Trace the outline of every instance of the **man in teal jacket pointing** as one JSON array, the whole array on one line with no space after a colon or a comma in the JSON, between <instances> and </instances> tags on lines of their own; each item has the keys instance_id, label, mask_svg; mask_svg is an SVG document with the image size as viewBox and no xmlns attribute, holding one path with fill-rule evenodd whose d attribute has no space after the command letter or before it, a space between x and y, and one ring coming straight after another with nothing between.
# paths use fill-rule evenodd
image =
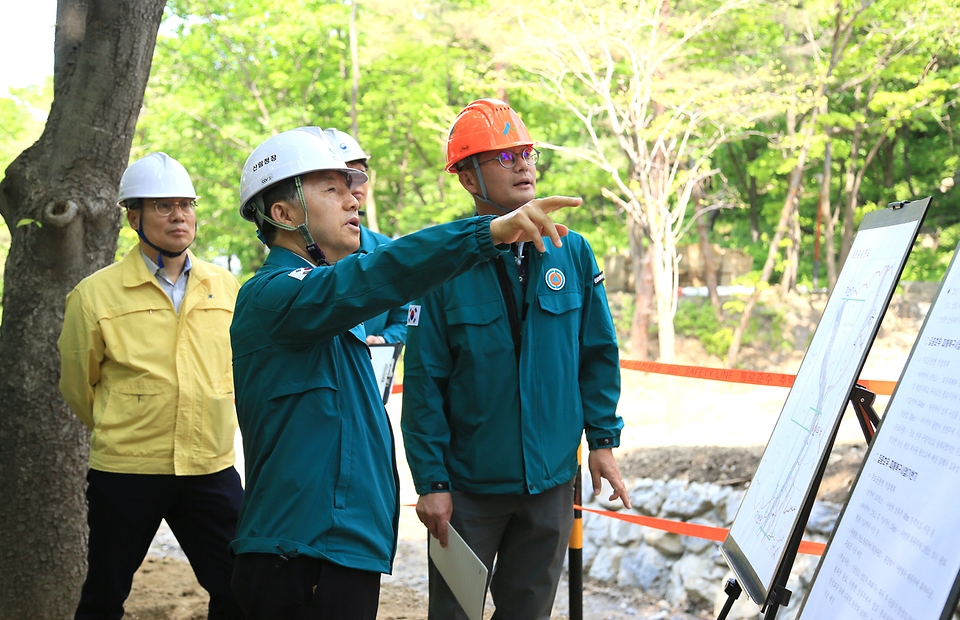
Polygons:
<instances>
[{"instance_id":1,"label":"man in teal jacket pointing","mask_svg":"<svg viewBox=\"0 0 960 620\"><path fill-rule=\"evenodd\" d=\"M245 456L246 486L232 552L236 554L232 588L248 620L286 618L337 620L374 620L377 613L380 573L390 572L397 541L398 485L391 427L378 390L361 322L419 296L476 264L500 254L498 247L524 238L545 250L543 235L559 246L566 227L554 225L546 214L562 206L576 206L580 199L556 197L533 202L514 214L498 218L478 217L421 231L383 245L368 254L354 254L359 245L358 201L350 192L351 185L367 181L365 173L348 167L317 127L304 127L278 134L257 147L246 161L241 179L241 216L257 224L259 237L271 248L263 267L240 290L231 330L236 403Z\"/></svg>"},{"instance_id":2,"label":"man in teal jacket pointing","mask_svg":"<svg viewBox=\"0 0 960 620\"><path fill-rule=\"evenodd\" d=\"M447 523L451 524L489 569L497 562L490 585L497 618L549 619L573 520L573 482L577 469L577 451L585 430L595 494L603 476L628 508L629 500L611 449L618 446L622 422L616 413L620 385L618 347L600 273L587 241L571 231L561 248L534 248L523 242L513 245L513 252L476 266L410 306L418 320L409 322L405 367L402 426L407 457L419 495L417 514L443 546L447 541ZM479 215L511 213L535 197L537 151L518 115L503 101L486 99L468 104L455 121L447 141L447 171L458 173L460 183L472 196ZM467 617L431 563L429 619L436 620Z\"/></svg>"}]
</instances>

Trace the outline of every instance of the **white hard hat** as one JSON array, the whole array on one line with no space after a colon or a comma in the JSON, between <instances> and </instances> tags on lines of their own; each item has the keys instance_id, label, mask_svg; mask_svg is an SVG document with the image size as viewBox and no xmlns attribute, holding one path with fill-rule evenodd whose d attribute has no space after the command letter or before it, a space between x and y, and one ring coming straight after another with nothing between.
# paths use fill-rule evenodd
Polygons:
<instances>
[{"instance_id":1,"label":"white hard hat","mask_svg":"<svg viewBox=\"0 0 960 620\"><path fill-rule=\"evenodd\" d=\"M366 154L355 139L351 135L334 128L329 128L324 130L324 134L333 147L340 153L346 163L361 160L368 161L371 155Z\"/></svg>"},{"instance_id":2,"label":"white hard hat","mask_svg":"<svg viewBox=\"0 0 960 620\"><path fill-rule=\"evenodd\" d=\"M154 152L136 161L126 168L121 178L119 190L118 205L127 199L140 198L178 197L196 199L197 195L188 173L182 164L163 152Z\"/></svg>"},{"instance_id":3,"label":"white hard hat","mask_svg":"<svg viewBox=\"0 0 960 620\"><path fill-rule=\"evenodd\" d=\"M342 158L325 137L322 129L318 127L300 127L271 137L258 146L247 159L242 170L240 186L240 216L256 224L255 214L258 208L254 200L265 190L280 181L316 171L329 170L340 172L346 176L348 187L364 183L369 179L365 173L348 167Z\"/></svg>"}]
</instances>

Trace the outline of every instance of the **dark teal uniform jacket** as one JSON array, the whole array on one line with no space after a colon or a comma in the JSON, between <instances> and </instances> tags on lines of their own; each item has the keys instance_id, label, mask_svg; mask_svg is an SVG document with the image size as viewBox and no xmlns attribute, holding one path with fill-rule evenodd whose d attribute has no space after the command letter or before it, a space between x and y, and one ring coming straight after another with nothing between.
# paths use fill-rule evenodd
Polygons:
<instances>
[{"instance_id":1,"label":"dark teal uniform jacket","mask_svg":"<svg viewBox=\"0 0 960 620\"><path fill-rule=\"evenodd\" d=\"M471 493L498 494L539 493L571 480L577 471L576 453L584 430L590 449L618 447L622 421L616 412L620 386L618 346L600 272L587 241L571 231L559 249L547 244L544 254L530 248L527 291L523 297L514 256L507 254L505 264L521 323L518 361L507 306L493 261L480 264L410 306L419 310L418 326L409 325L405 359L402 427L407 458L419 495L449 487Z\"/></svg>"},{"instance_id":2,"label":"dark teal uniform jacket","mask_svg":"<svg viewBox=\"0 0 960 620\"><path fill-rule=\"evenodd\" d=\"M245 456L246 485L233 552L306 555L360 570L390 572L396 545L398 514L398 488L393 434L376 383L361 321L403 304L478 263L500 253L490 240L489 217L480 217L426 229L381 246L368 255L353 254L330 266L314 268L302 258L282 248L274 248L257 274L241 287L231 329L236 403Z\"/></svg>"},{"instance_id":3,"label":"dark teal uniform jacket","mask_svg":"<svg viewBox=\"0 0 960 620\"><path fill-rule=\"evenodd\" d=\"M383 337L387 343L405 343L407 328L406 328L408 304L404 304L364 321L364 327L367 335L378 335ZM378 246L391 241L391 238L361 226L360 245L358 253L369 253L374 251Z\"/></svg>"}]
</instances>

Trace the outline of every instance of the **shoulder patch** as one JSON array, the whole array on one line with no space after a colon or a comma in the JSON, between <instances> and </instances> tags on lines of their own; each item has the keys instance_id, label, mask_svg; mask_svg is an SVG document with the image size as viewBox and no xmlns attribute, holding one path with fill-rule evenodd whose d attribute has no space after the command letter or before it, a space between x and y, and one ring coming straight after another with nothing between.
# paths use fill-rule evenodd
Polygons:
<instances>
[{"instance_id":1,"label":"shoulder patch","mask_svg":"<svg viewBox=\"0 0 960 620\"><path fill-rule=\"evenodd\" d=\"M302 267L292 271L287 274L288 276L301 281L305 278L305 276L313 269L308 267Z\"/></svg>"},{"instance_id":2,"label":"shoulder patch","mask_svg":"<svg viewBox=\"0 0 960 620\"><path fill-rule=\"evenodd\" d=\"M603 271L601 271L596 275L594 276L593 281L594 285L598 285L604 281L605 280L605 276Z\"/></svg>"},{"instance_id":3,"label":"shoulder patch","mask_svg":"<svg viewBox=\"0 0 960 620\"><path fill-rule=\"evenodd\" d=\"M411 304L409 307L407 321L407 326L418 326L420 318L421 310L421 306Z\"/></svg>"}]
</instances>

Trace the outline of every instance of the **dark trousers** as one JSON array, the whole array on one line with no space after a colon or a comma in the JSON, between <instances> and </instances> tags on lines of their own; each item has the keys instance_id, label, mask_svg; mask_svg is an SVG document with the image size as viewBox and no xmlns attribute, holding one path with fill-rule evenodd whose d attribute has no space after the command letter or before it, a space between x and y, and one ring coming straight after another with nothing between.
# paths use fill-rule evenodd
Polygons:
<instances>
[{"instance_id":1,"label":"dark trousers","mask_svg":"<svg viewBox=\"0 0 960 620\"><path fill-rule=\"evenodd\" d=\"M319 559L303 556L282 556L277 554L245 553L236 556L233 578L233 590L248 620L375 620L377 616L381 573L348 568Z\"/></svg>"},{"instance_id":2,"label":"dark trousers","mask_svg":"<svg viewBox=\"0 0 960 620\"><path fill-rule=\"evenodd\" d=\"M231 467L213 474L190 476L127 474L89 470L87 478L88 521L90 530L87 575L74 619L80 620L122 619L124 613L124 603L130 591L134 574L142 562L162 519L166 520L188 559L200 584L210 595L208 618L212 620L244 618L229 587L233 562L227 546L235 537L238 513L243 493L238 473Z\"/></svg>"},{"instance_id":3,"label":"dark trousers","mask_svg":"<svg viewBox=\"0 0 960 620\"><path fill-rule=\"evenodd\" d=\"M539 494L531 495L483 495L452 491L453 512L450 523L488 569L492 569L488 579L490 591L496 609L492 620L549 620L573 523L573 480ZM431 560L428 564L429 582L429 620L466 620L467 616Z\"/></svg>"}]
</instances>

